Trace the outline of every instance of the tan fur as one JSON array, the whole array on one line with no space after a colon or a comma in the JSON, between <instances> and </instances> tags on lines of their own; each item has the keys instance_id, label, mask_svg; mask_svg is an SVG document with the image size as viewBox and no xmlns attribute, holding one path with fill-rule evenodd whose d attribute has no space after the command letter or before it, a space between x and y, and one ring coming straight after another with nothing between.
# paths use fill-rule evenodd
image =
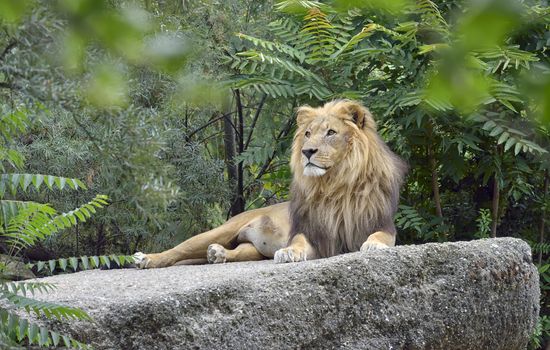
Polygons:
<instances>
[{"instance_id":1,"label":"tan fur","mask_svg":"<svg viewBox=\"0 0 550 350\"><path fill-rule=\"evenodd\" d=\"M376 249L395 245L395 233L393 219L397 206L399 191L406 169L405 164L391 152L376 132L376 124L368 110L358 102L347 100L332 101L319 108L300 107L297 112L298 127L294 139L290 164L293 172L292 195L291 201L237 215L220 227L196 236L167 251L157 254L136 254L139 266L145 268L169 266L181 260L206 258L211 262L254 260L263 257L274 257L276 262L290 262L330 256L351 251ZM304 152L312 151L309 160Z\"/></svg>"},{"instance_id":2,"label":"tan fur","mask_svg":"<svg viewBox=\"0 0 550 350\"><path fill-rule=\"evenodd\" d=\"M394 235L393 217L396 210L399 192L406 166L398 157L393 154L377 134L376 125L369 111L355 101L342 100L328 103L321 108L301 107L298 111L298 129L295 134L290 165L293 173L291 214L294 218L295 233L306 233L321 241L314 243L320 251L320 256L330 256L349 251L357 251L371 233L382 230ZM330 167L322 177L304 176L304 157L302 153L304 147L317 149L321 156L318 160L312 157L312 161L322 166ZM326 135L327 129L337 129L337 134L332 137L341 137L347 143L345 148L332 149ZM309 138L305 136L307 131L311 132ZM304 225L304 220L309 221L309 225ZM318 233L301 231L323 231Z\"/></svg>"}]
</instances>

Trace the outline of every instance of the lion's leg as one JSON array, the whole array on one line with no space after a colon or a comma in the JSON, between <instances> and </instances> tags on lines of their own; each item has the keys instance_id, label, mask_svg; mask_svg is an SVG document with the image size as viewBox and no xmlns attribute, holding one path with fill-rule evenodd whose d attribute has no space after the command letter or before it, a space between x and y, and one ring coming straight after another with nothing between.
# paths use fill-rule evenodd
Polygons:
<instances>
[{"instance_id":1,"label":"lion's leg","mask_svg":"<svg viewBox=\"0 0 550 350\"><path fill-rule=\"evenodd\" d=\"M384 231L377 231L369 236L363 244L360 249L360 251L367 251L386 248L395 246L395 233L388 232Z\"/></svg>"},{"instance_id":2,"label":"lion's leg","mask_svg":"<svg viewBox=\"0 0 550 350\"><path fill-rule=\"evenodd\" d=\"M210 244L216 243L229 248L231 244L235 242L239 230L244 224L258 215L252 215L248 212L235 217L224 224L212 230L194 236L173 248L160 253L150 254L137 253L133 256L136 260L136 265L141 268L156 268L170 266L181 260L194 259L207 259L207 249Z\"/></svg>"},{"instance_id":3,"label":"lion's leg","mask_svg":"<svg viewBox=\"0 0 550 350\"><path fill-rule=\"evenodd\" d=\"M257 219L267 215L274 220L280 222L279 226L288 226L288 203L286 202L268 207L249 211L240 214L232 218L224 224L214 229L190 238L177 246L161 253L151 254L136 253L134 256L136 260L136 265L141 268L153 268L170 266L181 260L194 259L207 259L207 249L211 244L216 243L226 248L230 248L237 243L237 238L243 227L247 226L252 222L256 222Z\"/></svg>"},{"instance_id":4,"label":"lion's leg","mask_svg":"<svg viewBox=\"0 0 550 350\"><path fill-rule=\"evenodd\" d=\"M261 254L255 247L252 243L242 243L238 245L235 249L226 249L221 245L214 243L209 246L207 252L208 262L213 263L237 262L244 261L256 261L265 259L266 257Z\"/></svg>"},{"instance_id":5,"label":"lion's leg","mask_svg":"<svg viewBox=\"0 0 550 350\"><path fill-rule=\"evenodd\" d=\"M289 246L278 250L275 253L274 259L275 263L297 262L301 261L305 261L308 259L316 259L316 254L314 249L304 234L296 234L293 238Z\"/></svg>"}]
</instances>

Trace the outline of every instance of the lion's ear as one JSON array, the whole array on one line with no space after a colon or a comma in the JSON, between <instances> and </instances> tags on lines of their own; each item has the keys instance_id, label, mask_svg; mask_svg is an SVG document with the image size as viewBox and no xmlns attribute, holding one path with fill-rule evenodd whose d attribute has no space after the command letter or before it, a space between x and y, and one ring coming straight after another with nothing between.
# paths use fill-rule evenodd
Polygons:
<instances>
[{"instance_id":1,"label":"lion's ear","mask_svg":"<svg viewBox=\"0 0 550 350\"><path fill-rule=\"evenodd\" d=\"M309 106L305 105L300 107L296 110L296 114L297 124L299 125L303 125L307 123L312 120L315 116L315 109Z\"/></svg>"},{"instance_id":2,"label":"lion's ear","mask_svg":"<svg viewBox=\"0 0 550 350\"><path fill-rule=\"evenodd\" d=\"M348 112L352 117L353 120L360 129L362 129L366 127L376 131L376 124L369 110L360 103L355 101L348 101L345 106Z\"/></svg>"}]
</instances>

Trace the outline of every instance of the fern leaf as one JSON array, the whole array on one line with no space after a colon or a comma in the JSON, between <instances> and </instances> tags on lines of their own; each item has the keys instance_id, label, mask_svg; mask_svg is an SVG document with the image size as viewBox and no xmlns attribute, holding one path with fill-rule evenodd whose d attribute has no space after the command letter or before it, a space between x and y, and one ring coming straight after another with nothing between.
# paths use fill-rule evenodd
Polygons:
<instances>
[{"instance_id":1,"label":"fern leaf","mask_svg":"<svg viewBox=\"0 0 550 350\"><path fill-rule=\"evenodd\" d=\"M59 230L76 225L82 215L77 215L77 213L83 213L90 217L89 211L95 212L94 207L104 207L107 197L103 195L97 195L94 199L80 207L66 213L57 214L55 210L46 204L28 202L23 206L19 207L16 216L4 217L4 212L2 218L6 219L5 224L6 228L2 234L6 238L8 243L18 250L34 244L38 241L57 233Z\"/></svg>"},{"instance_id":2,"label":"fern leaf","mask_svg":"<svg viewBox=\"0 0 550 350\"><path fill-rule=\"evenodd\" d=\"M29 120L26 111L21 110L17 110L13 112L2 116L0 116L0 133L3 137L6 142L11 142L15 137L20 135L26 130L29 125Z\"/></svg>"},{"instance_id":3,"label":"fern leaf","mask_svg":"<svg viewBox=\"0 0 550 350\"><path fill-rule=\"evenodd\" d=\"M58 346L60 342L60 334L56 332L29 322L29 321L5 310L5 309L0 308L0 333L6 334L8 338L16 339L19 343L26 339L27 339L30 345L37 344L40 346ZM68 348L87 349L91 349L91 347L67 336L63 335L62 337L68 340L64 343Z\"/></svg>"},{"instance_id":4,"label":"fern leaf","mask_svg":"<svg viewBox=\"0 0 550 350\"><path fill-rule=\"evenodd\" d=\"M270 50L271 51L276 51L287 55L298 60L301 64L303 62L306 56L304 53L288 45L269 41L246 35L247 34L237 33L237 37L249 41L255 45L255 46Z\"/></svg>"},{"instance_id":5,"label":"fern leaf","mask_svg":"<svg viewBox=\"0 0 550 350\"><path fill-rule=\"evenodd\" d=\"M67 273L67 267L72 268L75 273L78 269L85 270L100 268L104 268L109 269L113 266L110 262L114 261L117 267L124 267L127 263L131 264L134 260L133 256L125 255L111 255L109 256L104 255L100 256L89 256L62 258L56 260L42 261L37 261L26 265L30 268L36 268L38 272L42 271L45 267L48 273L53 274L59 269Z\"/></svg>"},{"instance_id":6,"label":"fern leaf","mask_svg":"<svg viewBox=\"0 0 550 350\"><path fill-rule=\"evenodd\" d=\"M84 311L80 309L65 306L53 303L41 301L23 296L17 294L5 289L0 289L0 297L7 300L12 305L17 308L24 309L29 313L33 312L38 317L43 315L50 319L54 317L59 320L68 319L91 320L90 316Z\"/></svg>"},{"instance_id":7,"label":"fern leaf","mask_svg":"<svg viewBox=\"0 0 550 350\"><path fill-rule=\"evenodd\" d=\"M27 191L31 184L39 191L43 183L51 190L55 187L61 190L63 190L67 184L71 188L76 190L80 188L85 189L87 188L80 180L76 179L48 175L34 174L27 174L12 173L8 174L0 174L0 197L1 199L5 191L10 191L14 196L18 189L19 190Z\"/></svg>"}]
</instances>

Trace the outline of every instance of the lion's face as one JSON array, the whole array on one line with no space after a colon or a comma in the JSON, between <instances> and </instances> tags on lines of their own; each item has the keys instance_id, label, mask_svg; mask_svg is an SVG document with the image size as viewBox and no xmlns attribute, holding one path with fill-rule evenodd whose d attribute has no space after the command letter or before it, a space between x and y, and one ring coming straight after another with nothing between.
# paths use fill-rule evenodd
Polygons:
<instances>
[{"instance_id":1,"label":"lion's face","mask_svg":"<svg viewBox=\"0 0 550 350\"><path fill-rule=\"evenodd\" d=\"M301 148L301 163L303 167L303 174L306 176L324 176L333 166L337 166L339 161L344 158L348 148L348 142L350 138L350 132L349 127L339 118L329 115L320 115L303 128L303 140Z\"/></svg>"},{"instance_id":2,"label":"lion's face","mask_svg":"<svg viewBox=\"0 0 550 350\"><path fill-rule=\"evenodd\" d=\"M299 109L297 115L298 129L295 136L291 164L296 176L320 177L330 173L332 169L338 169L342 162L348 158L350 150L358 134L369 128L375 130L375 123L367 109L361 105L351 101L341 100L328 103L322 107L314 108L306 106Z\"/></svg>"}]
</instances>

